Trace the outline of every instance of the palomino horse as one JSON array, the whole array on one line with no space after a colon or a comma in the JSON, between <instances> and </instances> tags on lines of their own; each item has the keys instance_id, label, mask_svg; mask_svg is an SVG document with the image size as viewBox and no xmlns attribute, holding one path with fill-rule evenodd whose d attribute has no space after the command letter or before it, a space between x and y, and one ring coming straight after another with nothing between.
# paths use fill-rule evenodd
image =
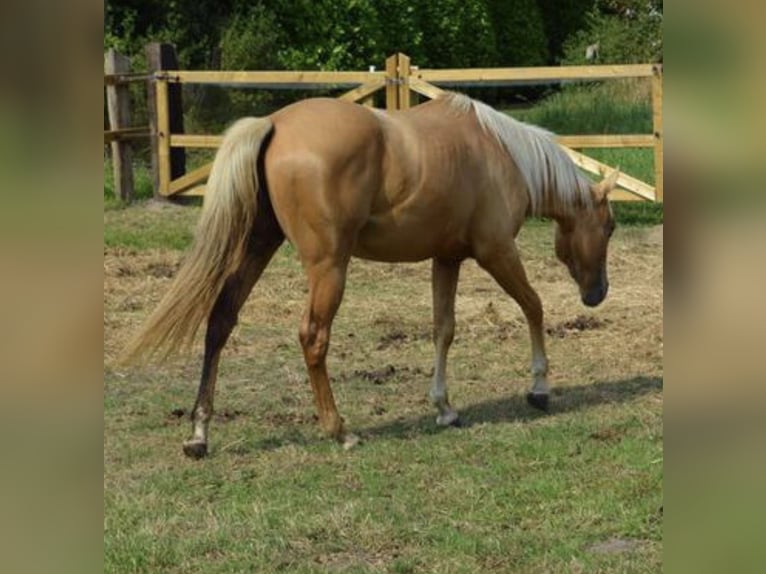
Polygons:
<instances>
[{"instance_id":1,"label":"palomino horse","mask_svg":"<svg viewBox=\"0 0 766 574\"><path fill-rule=\"evenodd\" d=\"M160 351L167 354L189 345L203 322L208 320L201 379L193 416L193 437L183 445L186 455L197 458L206 455L219 355L236 322L239 310L285 236L296 248L308 279L308 301L298 332L322 429L348 447L358 439L345 428L330 387L326 362L332 322L343 296L347 268L353 256L392 263L432 259L435 365L430 397L438 412L437 425L457 424L459 416L449 403L446 382L447 353L453 339L455 295L461 261L473 257L520 306L526 317L531 335L533 385L527 397L532 406L546 410L549 393L541 301L526 277L514 240L527 215L547 216L556 220L556 253L578 285L583 303L595 307L607 295L606 252L614 221L606 194L615 186L616 172L600 183L591 185L546 131L511 119L482 103L458 94L450 94L406 111L389 113L331 99L310 99L290 105L266 118L243 118L228 129L211 171L195 241L167 294L128 349L128 359Z\"/></svg>"}]
</instances>

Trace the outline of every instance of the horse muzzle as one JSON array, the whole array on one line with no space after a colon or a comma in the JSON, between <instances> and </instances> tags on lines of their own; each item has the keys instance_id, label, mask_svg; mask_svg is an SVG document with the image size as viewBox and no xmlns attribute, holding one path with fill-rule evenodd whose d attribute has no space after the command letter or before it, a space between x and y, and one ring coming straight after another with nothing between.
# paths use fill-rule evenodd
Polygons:
<instances>
[{"instance_id":1,"label":"horse muzzle","mask_svg":"<svg viewBox=\"0 0 766 574\"><path fill-rule=\"evenodd\" d=\"M600 284L581 294L582 303L589 307L594 307L600 304L605 298L607 294L609 286L608 282Z\"/></svg>"}]
</instances>

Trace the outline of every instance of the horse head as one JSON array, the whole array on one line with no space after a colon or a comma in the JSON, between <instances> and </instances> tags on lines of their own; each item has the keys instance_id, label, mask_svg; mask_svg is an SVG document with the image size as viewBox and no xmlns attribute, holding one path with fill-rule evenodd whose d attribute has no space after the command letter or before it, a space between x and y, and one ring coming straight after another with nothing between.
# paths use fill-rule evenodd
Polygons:
<instances>
[{"instance_id":1,"label":"horse head","mask_svg":"<svg viewBox=\"0 0 766 574\"><path fill-rule=\"evenodd\" d=\"M614 219L608 199L609 192L613 190L620 172L616 170L601 182L591 185L592 207L578 211L577 217L560 219L556 228L555 250L557 257L566 265L572 277L579 286L582 301L585 305L593 307L601 303L607 295L609 285L606 264L608 243L615 227Z\"/></svg>"}]
</instances>

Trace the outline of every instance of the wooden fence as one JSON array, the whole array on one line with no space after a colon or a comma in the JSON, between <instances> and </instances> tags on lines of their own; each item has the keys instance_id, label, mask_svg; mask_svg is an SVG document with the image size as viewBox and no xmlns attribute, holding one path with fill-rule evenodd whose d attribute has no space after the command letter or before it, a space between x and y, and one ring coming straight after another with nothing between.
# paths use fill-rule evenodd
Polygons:
<instances>
[{"instance_id":1,"label":"wooden fence","mask_svg":"<svg viewBox=\"0 0 766 574\"><path fill-rule=\"evenodd\" d=\"M211 163L187 173L172 157L174 152L186 148L217 148L221 141L221 135L180 133L171 120L183 115L179 105L173 106L171 92L184 84L202 84L233 87L264 88L349 88L338 98L371 106L377 91L385 91L385 104L387 110L404 110L411 106L414 93L433 99L444 92L443 86L507 85L564 81L588 81L624 78L646 78L652 86L653 134L574 135L558 136L558 142L579 167L592 173L602 175L612 168L574 149L613 147L653 147L654 153L655 187L622 173L613 199L663 202L662 66L657 64L468 69L418 69L404 53L389 56L383 71L334 72L324 71L187 71L167 69L167 65L158 67L148 80L154 101L151 131L155 161L155 194L164 197L204 195L204 182L210 173ZM149 129L128 127L124 117L117 113L109 131L105 131L105 143L112 142L114 158L120 157L120 149L134 137L146 137ZM105 76L108 94L119 100L119 86L134 79L117 70ZM124 158L115 162L116 183L118 166L124 171ZM110 121L112 117L112 107L110 103Z\"/></svg>"}]
</instances>

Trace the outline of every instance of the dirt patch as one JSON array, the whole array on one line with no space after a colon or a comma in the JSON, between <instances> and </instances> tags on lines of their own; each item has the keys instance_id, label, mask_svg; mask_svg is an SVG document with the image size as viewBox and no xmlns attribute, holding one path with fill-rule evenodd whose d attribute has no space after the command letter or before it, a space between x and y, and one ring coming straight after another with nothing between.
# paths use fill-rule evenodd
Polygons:
<instances>
[{"instance_id":1,"label":"dirt patch","mask_svg":"<svg viewBox=\"0 0 766 574\"><path fill-rule=\"evenodd\" d=\"M354 376L359 377L374 384L382 384L396 375L396 370L393 365L389 365L384 368L372 371L360 370L354 371Z\"/></svg>"},{"instance_id":2,"label":"dirt patch","mask_svg":"<svg viewBox=\"0 0 766 574\"><path fill-rule=\"evenodd\" d=\"M158 278L170 278L175 275L178 265L165 262L158 262L154 263L150 263L147 267L147 273L152 276Z\"/></svg>"},{"instance_id":3,"label":"dirt patch","mask_svg":"<svg viewBox=\"0 0 766 574\"><path fill-rule=\"evenodd\" d=\"M599 429L593 432L589 435L590 438L598 441L611 442L615 442L621 439L625 434L625 430L617 427L604 427L606 428Z\"/></svg>"},{"instance_id":4,"label":"dirt patch","mask_svg":"<svg viewBox=\"0 0 766 574\"><path fill-rule=\"evenodd\" d=\"M400 330L396 329L380 337L377 347L377 350L384 350L391 347L396 347L409 340L409 337L406 333Z\"/></svg>"},{"instance_id":5,"label":"dirt patch","mask_svg":"<svg viewBox=\"0 0 766 574\"><path fill-rule=\"evenodd\" d=\"M578 315L576 318L562 322L546 328L546 333L552 337L563 338L571 334L584 331L600 329L606 326L611 322L607 319L599 319L594 316L586 315Z\"/></svg>"},{"instance_id":6,"label":"dirt patch","mask_svg":"<svg viewBox=\"0 0 766 574\"><path fill-rule=\"evenodd\" d=\"M341 381L345 381L358 378L376 385L381 385L393 379L398 378L426 377L431 376L418 366L413 368L408 366L398 367L390 364L381 368L372 370L362 369L355 370L351 373L340 373L335 379Z\"/></svg>"},{"instance_id":7,"label":"dirt patch","mask_svg":"<svg viewBox=\"0 0 766 574\"><path fill-rule=\"evenodd\" d=\"M308 425L315 425L318 421L318 417L316 413L306 412L289 412L271 411L265 414L265 418L269 424L278 427L294 427Z\"/></svg>"},{"instance_id":8,"label":"dirt patch","mask_svg":"<svg viewBox=\"0 0 766 574\"><path fill-rule=\"evenodd\" d=\"M406 344L416 341L428 340L432 337L430 329L413 328L408 332L398 327L396 327L379 337L378 343L375 350L397 349Z\"/></svg>"},{"instance_id":9,"label":"dirt patch","mask_svg":"<svg viewBox=\"0 0 766 574\"><path fill-rule=\"evenodd\" d=\"M241 416L246 414L245 412L240 410L234 409L224 409L214 413L213 417L216 422L230 422L236 419Z\"/></svg>"}]
</instances>

